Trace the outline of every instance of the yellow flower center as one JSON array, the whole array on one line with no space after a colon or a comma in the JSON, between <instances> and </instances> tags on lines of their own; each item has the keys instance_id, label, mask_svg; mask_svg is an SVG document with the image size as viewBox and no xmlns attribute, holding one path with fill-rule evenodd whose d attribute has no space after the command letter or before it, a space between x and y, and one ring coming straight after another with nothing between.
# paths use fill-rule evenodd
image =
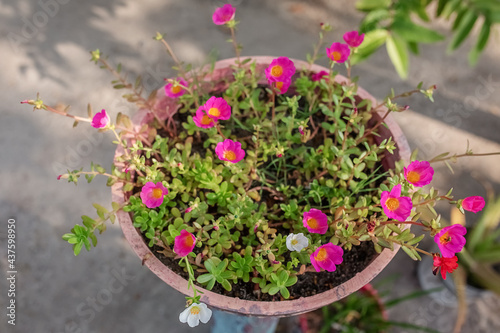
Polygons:
<instances>
[{"instance_id":1,"label":"yellow flower center","mask_svg":"<svg viewBox=\"0 0 500 333\"><path fill-rule=\"evenodd\" d=\"M323 248L321 248L318 252L315 258L318 261L324 261L327 257L327 251Z\"/></svg>"},{"instance_id":2,"label":"yellow flower center","mask_svg":"<svg viewBox=\"0 0 500 333\"><path fill-rule=\"evenodd\" d=\"M179 93L180 91L181 93L182 87L178 86L174 86L171 88L171 92L175 94Z\"/></svg>"},{"instance_id":3,"label":"yellow flower center","mask_svg":"<svg viewBox=\"0 0 500 333\"><path fill-rule=\"evenodd\" d=\"M337 51L333 51L332 53L331 51L331 55L334 60L335 61L339 61L341 58L341 53Z\"/></svg>"},{"instance_id":4,"label":"yellow flower center","mask_svg":"<svg viewBox=\"0 0 500 333\"><path fill-rule=\"evenodd\" d=\"M201 124L204 125L209 125L212 121L212 119L207 115L203 115L200 121Z\"/></svg>"},{"instance_id":5,"label":"yellow flower center","mask_svg":"<svg viewBox=\"0 0 500 333\"><path fill-rule=\"evenodd\" d=\"M163 195L163 193L161 189L157 188L156 188L154 189L153 189L152 193L152 197L156 199L158 199L162 197Z\"/></svg>"},{"instance_id":6,"label":"yellow flower center","mask_svg":"<svg viewBox=\"0 0 500 333\"><path fill-rule=\"evenodd\" d=\"M416 182L420 181L420 174L414 171L410 171L407 175L407 180L411 183L418 183Z\"/></svg>"},{"instance_id":7,"label":"yellow flower center","mask_svg":"<svg viewBox=\"0 0 500 333\"><path fill-rule=\"evenodd\" d=\"M198 315L200 312L200 308L197 306L195 306L191 308L190 313L193 315Z\"/></svg>"},{"instance_id":8,"label":"yellow flower center","mask_svg":"<svg viewBox=\"0 0 500 333\"><path fill-rule=\"evenodd\" d=\"M210 116L219 117L220 115L221 114L219 109L217 108L210 108L208 113Z\"/></svg>"},{"instance_id":9,"label":"yellow flower center","mask_svg":"<svg viewBox=\"0 0 500 333\"><path fill-rule=\"evenodd\" d=\"M298 240L294 239L292 239L291 242L292 245L297 245L298 244Z\"/></svg>"},{"instance_id":10,"label":"yellow flower center","mask_svg":"<svg viewBox=\"0 0 500 333\"><path fill-rule=\"evenodd\" d=\"M193 246L194 242L193 237L191 235L187 235L189 236L185 237L185 243L186 247L190 247Z\"/></svg>"},{"instance_id":11,"label":"yellow flower center","mask_svg":"<svg viewBox=\"0 0 500 333\"><path fill-rule=\"evenodd\" d=\"M387 206L389 210L394 211L399 208L400 203L399 205L399 200L395 198L389 198L386 202L386 206Z\"/></svg>"},{"instance_id":12,"label":"yellow flower center","mask_svg":"<svg viewBox=\"0 0 500 333\"><path fill-rule=\"evenodd\" d=\"M308 226L312 228L313 229L317 229L319 225L317 220L313 218L309 218L307 221Z\"/></svg>"},{"instance_id":13,"label":"yellow flower center","mask_svg":"<svg viewBox=\"0 0 500 333\"><path fill-rule=\"evenodd\" d=\"M225 151L223 157L224 155L224 158L230 161L232 161L236 159L236 155L234 151L228 150L229 151Z\"/></svg>"},{"instance_id":14,"label":"yellow flower center","mask_svg":"<svg viewBox=\"0 0 500 333\"><path fill-rule=\"evenodd\" d=\"M276 82L276 89L277 87L280 91L281 90L283 86L283 82Z\"/></svg>"},{"instance_id":15,"label":"yellow flower center","mask_svg":"<svg viewBox=\"0 0 500 333\"><path fill-rule=\"evenodd\" d=\"M283 70L282 66L278 65L276 65L271 68L271 75L275 77L278 77L282 75L283 74Z\"/></svg>"},{"instance_id":16,"label":"yellow flower center","mask_svg":"<svg viewBox=\"0 0 500 333\"><path fill-rule=\"evenodd\" d=\"M451 237L448 233L447 231L445 234L444 232L444 234L440 236L439 240L441 244L445 245L451 241Z\"/></svg>"}]
</instances>

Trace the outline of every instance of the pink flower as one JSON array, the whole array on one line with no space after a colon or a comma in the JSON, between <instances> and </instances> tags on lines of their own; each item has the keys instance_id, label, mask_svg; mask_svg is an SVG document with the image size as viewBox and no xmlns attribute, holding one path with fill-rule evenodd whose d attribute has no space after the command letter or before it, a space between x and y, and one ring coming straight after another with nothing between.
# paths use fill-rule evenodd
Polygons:
<instances>
[{"instance_id":1,"label":"pink flower","mask_svg":"<svg viewBox=\"0 0 500 333\"><path fill-rule=\"evenodd\" d=\"M231 108L227 102L222 98L212 96L205 104L199 107L196 114L198 115L198 111L202 110L211 118L215 121L219 120L228 120L231 116Z\"/></svg>"},{"instance_id":2,"label":"pink flower","mask_svg":"<svg viewBox=\"0 0 500 333\"><path fill-rule=\"evenodd\" d=\"M404 167L404 176L407 181L415 186L420 187L427 185L432 181L434 170L430 165L429 161L414 161L409 164L408 168Z\"/></svg>"},{"instance_id":3,"label":"pink flower","mask_svg":"<svg viewBox=\"0 0 500 333\"><path fill-rule=\"evenodd\" d=\"M343 249L339 246L335 245L331 243L327 243L327 244L320 246L314 253L310 255L310 260L316 271L318 272L322 269L327 271L332 272L336 270L336 265L343 263Z\"/></svg>"},{"instance_id":4,"label":"pink flower","mask_svg":"<svg viewBox=\"0 0 500 333\"><path fill-rule=\"evenodd\" d=\"M289 87L291 83L291 80L289 79L290 80L280 81L275 82L275 86L278 91L278 94L283 94L287 92Z\"/></svg>"},{"instance_id":5,"label":"pink flower","mask_svg":"<svg viewBox=\"0 0 500 333\"><path fill-rule=\"evenodd\" d=\"M327 215L320 210L312 208L308 212L304 212L303 217L303 224L308 230L308 231L312 233L325 234L329 227Z\"/></svg>"},{"instance_id":6,"label":"pink flower","mask_svg":"<svg viewBox=\"0 0 500 333\"><path fill-rule=\"evenodd\" d=\"M165 85L165 93L168 97L175 98L182 96L187 91L181 86L187 87L188 83L182 78L179 77L175 80L179 83L177 84L169 83Z\"/></svg>"},{"instance_id":7,"label":"pink flower","mask_svg":"<svg viewBox=\"0 0 500 333\"><path fill-rule=\"evenodd\" d=\"M57 180L60 180L62 176L63 175L58 175L57 178Z\"/></svg>"},{"instance_id":8,"label":"pink flower","mask_svg":"<svg viewBox=\"0 0 500 333\"><path fill-rule=\"evenodd\" d=\"M361 45L364 39L364 33L360 34L359 33L358 31L349 31L351 32L346 32L343 36L344 41L350 46L350 47L355 48Z\"/></svg>"},{"instance_id":9,"label":"pink flower","mask_svg":"<svg viewBox=\"0 0 500 333\"><path fill-rule=\"evenodd\" d=\"M471 212L476 213L480 211L484 208L485 204L485 200L480 196L473 196L463 199L462 203L462 207L463 209Z\"/></svg>"},{"instance_id":10,"label":"pink flower","mask_svg":"<svg viewBox=\"0 0 500 333\"><path fill-rule=\"evenodd\" d=\"M222 25L225 24L234 18L235 14L235 8L230 4L226 4L222 7L218 7L215 11L212 17L214 24L218 25Z\"/></svg>"},{"instance_id":11,"label":"pink flower","mask_svg":"<svg viewBox=\"0 0 500 333\"><path fill-rule=\"evenodd\" d=\"M397 184L390 192L384 190L381 195L381 204L383 208L384 212L389 218L394 219L400 221L404 221L410 216L412 207L412 203L411 198L407 197L401 197L401 185Z\"/></svg>"},{"instance_id":12,"label":"pink flower","mask_svg":"<svg viewBox=\"0 0 500 333\"><path fill-rule=\"evenodd\" d=\"M303 135L305 134L304 129L304 127L303 126L299 126L299 128L298 129L300 134Z\"/></svg>"},{"instance_id":13,"label":"pink flower","mask_svg":"<svg viewBox=\"0 0 500 333\"><path fill-rule=\"evenodd\" d=\"M453 225L445 227L438 233L434 236L434 240L437 244L441 252L443 257L448 258L452 258L457 253L461 251L464 246L466 242L465 238L463 237L467 231L465 227L459 224L453 224Z\"/></svg>"},{"instance_id":14,"label":"pink flower","mask_svg":"<svg viewBox=\"0 0 500 333\"><path fill-rule=\"evenodd\" d=\"M194 248L196 243L196 239L194 235L190 233L183 229L182 229L180 233L180 235L176 236L174 242L174 252L178 255L182 257L183 257L189 254Z\"/></svg>"},{"instance_id":15,"label":"pink flower","mask_svg":"<svg viewBox=\"0 0 500 333\"><path fill-rule=\"evenodd\" d=\"M168 195L168 189L164 187L162 183L158 181L155 185L153 182L147 182L142 188L140 196L143 203L149 208L154 208L158 207L162 204L164 199L164 195Z\"/></svg>"},{"instance_id":16,"label":"pink flower","mask_svg":"<svg viewBox=\"0 0 500 333\"><path fill-rule=\"evenodd\" d=\"M185 209L185 213L188 213L192 211L194 209L191 207L189 207Z\"/></svg>"},{"instance_id":17,"label":"pink flower","mask_svg":"<svg viewBox=\"0 0 500 333\"><path fill-rule=\"evenodd\" d=\"M105 110L103 108L102 111L95 114L91 122L91 126L95 128L105 128L110 123L110 119Z\"/></svg>"},{"instance_id":18,"label":"pink flower","mask_svg":"<svg viewBox=\"0 0 500 333\"><path fill-rule=\"evenodd\" d=\"M439 254L434 254L433 257L433 274L436 275L439 271L441 268L441 275L443 279L446 279L446 273L451 273L456 269L458 268L458 262L457 264L458 257L454 256L450 258L440 257Z\"/></svg>"},{"instance_id":19,"label":"pink flower","mask_svg":"<svg viewBox=\"0 0 500 333\"><path fill-rule=\"evenodd\" d=\"M219 142L216 147L215 150L216 153L221 160L228 161L234 163L241 161L245 156L245 151L241 147L241 143L233 141L229 139L227 139L222 142Z\"/></svg>"},{"instance_id":20,"label":"pink flower","mask_svg":"<svg viewBox=\"0 0 500 333\"><path fill-rule=\"evenodd\" d=\"M342 63L346 61L350 54L350 50L348 45L336 42L332 44L330 48L326 48L326 53L329 58L333 61L338 63Z\"/></svg>"},{"instance_id":21,"label":"pink flower","mask_svg":"<svg viewBox=\"0 0 500 333\"><path fill-rule=\"evenodd\" d=\"M200 107L196 112L195 117L194 115L193 120L196 125L197 126L201 128L210 128L215 126L215 121L205 113L205 112L202 108L204 107Z\"/></svg>"},{"instance_id":22,"label":"pink flower","mask_svg":"<svg viewBox=\"0 0 500 333\"><path fill-rule=\"evenodd\" d=\"M325 71L320 71L320 72L312 74L311 79L313 81L320 81L324 76L328 77L329 73Z\"/></svg>"},{"instance_id":23,"label":"pink flower","mask_svg":"<svg viewBox=\"0 0 500 333\"><path fill-rule=\"evenodd\" d=\"M283 82L291 80L291 78L295 73L296 69L294 63L289 58L285 57L278 57L272 61L270 65L265 69L265 75L269 82Z\"/></svg>"}]
</instances>

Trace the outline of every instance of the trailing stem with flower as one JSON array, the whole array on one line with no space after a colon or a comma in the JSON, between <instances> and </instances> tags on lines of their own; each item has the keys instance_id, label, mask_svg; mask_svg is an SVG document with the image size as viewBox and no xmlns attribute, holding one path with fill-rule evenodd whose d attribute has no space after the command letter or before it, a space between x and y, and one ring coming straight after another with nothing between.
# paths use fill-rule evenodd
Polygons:
<instances>
[{"instance_id":1,"label":"trailing stem with flower","mask_svg":"<svg viewBox=\"0 0 500 333\"><path fill-rule=\"evenodd\" d=\"M193 326L209 320L211 312L200 300L200 285L211 291L215 287L229 291L239 283L252 284L257 296L275 300L291 298L290 289L302 275L343 270L344 257L364 242L372 243L376 252L400 246L412 259L419 260L422 253L434 256L434 265L444 275L456 268L451 261L463 246L464 228L459 226L443 227L433 207L437 201L444 200L464 210L479 211L482 198L455 200L449 192L443 196L429 186L434 174L432 164L475 154L469 151L462 155L441 155L429 161L417 161L415 153L407 166L402 160L390 169L383 168L382 161L397 149L392 137L381 140L377 132L390 112L404 112L408 107L396 104L395 100L416 93L432 98L433 87L423 90L421 83L416 90L391 96L378 106L358 95L357 80L351 77L350 59L364 39L355 31L344 34L345 43L334 42L324 49L330 64L329 71L314 72L283 55L262 66L250 57L240 57L241 46L235 41L235 7L226 5L214 11L213 22L230 28L237 59L224 75L208 66L195 70L181 63L161 33L153 39L160 42L175 62L178 73L160 90L144 97L139 78L132 85L121 72L121 66L112 67L98 50L92 52L92 60L115 75L114 88L129 90L123 97L139 107L148 122L134 125L128 117L119 113L114 123L104 110L94 115L89 106L88 117L80 117L45 104L38 98L21 102L74 119L75 123L88 122L99 131L112 131L122 152L108 173L100 165L92 164L90 171L70 170L57 178L76 183L83 174L89 182L97 175L107 176L109 185L122 182L126 198L124 206L113 202L111 211L96 204L97 218L82 216L83 225L77 225L62 238L72 244L76 256L84 246L88 250L97 244L96 231L103 232L118 210L130 212L135 226L155 251L177 262L194 294L179 319ZM416 237L410 230L409 225L417 225L429 233L440 247L441 254L431 254L417 247L424 235ZM328 25L322 25L320 40L308 62L311 66L321 55L324 34L331 29ZM340 81L336 68L346 65L348 77ZM421 217L422 210L430 210L435 217L426 220Z\"/></svg>"}]
</instances>

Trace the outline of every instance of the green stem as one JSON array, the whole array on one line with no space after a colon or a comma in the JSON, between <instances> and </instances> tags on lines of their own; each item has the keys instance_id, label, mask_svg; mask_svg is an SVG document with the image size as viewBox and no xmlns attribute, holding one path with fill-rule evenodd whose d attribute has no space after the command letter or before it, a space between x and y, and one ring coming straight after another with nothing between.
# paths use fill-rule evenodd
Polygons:
<instances>
[{"instance_id":1,"label":"green stem","mask_svg":"<svg viewBox=\"0 0 500 333\"><path fill-rule=\"evenodd\" d=\"M232 43L235 50L236 57L237 59L238 67L241 67L240 55L240 51L235 39L235 31L234 27L230 26L231 36Z\"/></svg>"},{"instance_id":2,"label":"green stem","mask_svg":"<svg viewBox=\"0 0 500 333\"><path fill-rule=\"evenodd\" d=\"M447 160L454 159L462 157L475 156L487 156L500 155L500 152L494 152L492 153L480 153L482 154L468 153L460 154L458 155L456 154L452 156L435 159L430 160L429 163L442 162Z\"/></svg>"}]
</instances>

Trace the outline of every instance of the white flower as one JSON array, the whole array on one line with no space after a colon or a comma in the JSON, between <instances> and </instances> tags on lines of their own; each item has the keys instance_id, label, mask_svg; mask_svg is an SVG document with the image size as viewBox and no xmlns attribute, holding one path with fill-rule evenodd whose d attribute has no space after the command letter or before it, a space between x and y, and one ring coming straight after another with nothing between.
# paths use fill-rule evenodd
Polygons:
<instances>
[{"instance_id":1,"label":"white flower","mask_svg":"<svg viewBox=\"0 0 500 333\"><path fill-rule=\"evenodd\" d=\"M291 251L300 251L309 245L309 242L307 238L302 233L294 234L292 233L287 236L286 240L286 244L287 248Z\"/></svg>"},{"instance_id":2,"label":"white flower","mask_svg":"<svg viewBox=\"0 0 500 333\"><path fill-rule=\"evenodd\" d=\"M194 303L187 308L179 315L179 319L182 324L187 322L190 327L194 327L199 325L200 319L202 323L207 323L210 319L212 315L212 311L208 308L206 304L202 303Z\"/></svg>"}]
</instances>

